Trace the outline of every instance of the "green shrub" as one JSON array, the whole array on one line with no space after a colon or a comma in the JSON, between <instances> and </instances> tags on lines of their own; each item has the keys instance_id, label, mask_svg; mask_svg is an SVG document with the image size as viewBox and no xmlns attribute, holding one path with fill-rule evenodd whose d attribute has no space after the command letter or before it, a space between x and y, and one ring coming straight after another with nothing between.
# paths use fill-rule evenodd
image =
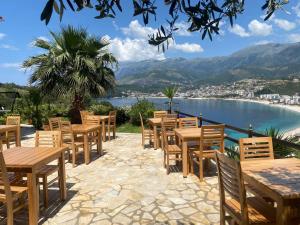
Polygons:
<instances>
[{"instance_id":1,"label":"green shrub","mask_svg":"<svg viewBox=\"0 0 300 225\"><path fill-rule=\"evenodd\" d=\"M129 112L130 108L126 107L118 107L117 109L116 107L117 115L117 119L116 117L117 125L119 125L123 124L129 121L130 119Z\"/></svg>"},{"instance_id":2,"label":"green shrub","mask_svg":"<svg viewBox=\"0 0 300 225\"><path fill-rule=\"evenodd\" d=\"M149 119L147 118L153 117L153 113L155 110L154 104L145 99L141 100L137 100L139 101L133 105L132 105L131 109L129 113L130 118L130 122L134 125L140 125L140 120L139 113L141 113L143 117L144 120Z\"/></svg>"},{"instance_id":3,"label":"green shrub","mask_svg":"<svg viewBox=\"0 0 300 225\"><path fill-rule=\"evenodd\" d=\"M269 127L271 128L265 130L265 135L273 138L273 143L274 155L275 158L279 158L292 157L290 156L294 155L294 150L283 143L279 142L275 140L274 139L287 141L288 142L293 142L293 138L292 136L288 137L284 137L284 133L279 130L281 129L277 129L273 127Z\"/></svg>"},{"instance_id":4,"label":"green shrub","mask_svg":"<svg viewBox=\"0 0 300 225\"><path fill-rule=\"evenodd\" d=\"M110 105L105 103L105 101L103 105L102 102L100 103L91 105L89 108L89 111L91 111L96 115L108 115L110 111L114 110L114 108L110 103Z\"/></svg>"}]
</instances>

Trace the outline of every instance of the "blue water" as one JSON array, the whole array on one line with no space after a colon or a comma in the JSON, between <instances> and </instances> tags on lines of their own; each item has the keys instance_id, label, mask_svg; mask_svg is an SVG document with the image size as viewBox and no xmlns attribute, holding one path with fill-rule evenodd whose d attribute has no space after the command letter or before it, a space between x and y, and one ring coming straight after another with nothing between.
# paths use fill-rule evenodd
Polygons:
<instances>
[{"instance_id":1,"label":"blue water","mask_svg":"<svg viewBox=\"0 0 300 225\"><path fill-rule=\"evenodd\" d=\"M220 122L247 129L251 123L254 130L262 133L266 128L273 127L277 128L283 131L291 130L300 126L300 113L279 107L271 106L263 104L248 102L230 100L214 99L174 99L175 104L174 109L188 114L199 115L202 113L203 117ZM125 106L134 104L137 101L136 98L114 98L109 100L114 106ZM166 110L167 106L165 103L168 99L154 98L148 98L148 100L154 103L159 108Z\"/></svg>"}]
</instances>

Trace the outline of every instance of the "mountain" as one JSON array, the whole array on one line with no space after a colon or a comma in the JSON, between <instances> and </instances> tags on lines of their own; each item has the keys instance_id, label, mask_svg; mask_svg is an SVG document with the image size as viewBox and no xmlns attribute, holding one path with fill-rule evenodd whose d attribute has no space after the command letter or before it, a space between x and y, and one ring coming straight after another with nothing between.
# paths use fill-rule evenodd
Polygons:
<instances>
[{"instance_id":1,"label":"mountain","mask_svg":"<svg viewBox=\"0 0 300 225\"><path fill-rule=\"evenodd\" d=\"M219 83L235 81L250 78L277 79L300 73L300 42L289 44L273 44L257 45L246 48L236 52L228 56L207 58L196 58L192 59L178 58L169 58L161 61L157 60L149 60L137 62L131 62L121 63L120 69L117 73L118 85L132 86L146 88L161 87L173 84L181 85L211 83Z\"/></svg>"}]
</instances>

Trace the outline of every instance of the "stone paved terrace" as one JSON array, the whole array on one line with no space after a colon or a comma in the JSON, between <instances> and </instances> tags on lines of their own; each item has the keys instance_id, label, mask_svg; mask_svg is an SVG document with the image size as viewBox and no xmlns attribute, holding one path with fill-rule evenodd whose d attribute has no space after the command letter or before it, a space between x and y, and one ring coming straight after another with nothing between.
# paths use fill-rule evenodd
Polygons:
<instances>
[{"instance_id":1,"label":"stone paved terrace","mask_svg":"<svg viewBox=\"0 0 300 225\"><path fill-rule=\"evenodd\" d=\"M193 175L183 178L181 173L176 166L168 176L163 166L163 151L150 148L143 149L141 145L141 134L118 134L117 139L103 143L104 153L103 157L98 157L96 153L92 153L93 159L89 165L81 164L74 169L69 162L66 166L68 193L68 200L61 203L55 186L50 192L50 206L47 211L42 211L40 224L83 224L97 224L101 225L112 224L208 224L219 224L219 198L217 180L217 176L206 177L205 182L200 183L197 177ZM26 224L27 218L25 210L15 215L16 224ZM33 136L22 142L22 146L33 146Z\"/></svg>"}]
</instances>

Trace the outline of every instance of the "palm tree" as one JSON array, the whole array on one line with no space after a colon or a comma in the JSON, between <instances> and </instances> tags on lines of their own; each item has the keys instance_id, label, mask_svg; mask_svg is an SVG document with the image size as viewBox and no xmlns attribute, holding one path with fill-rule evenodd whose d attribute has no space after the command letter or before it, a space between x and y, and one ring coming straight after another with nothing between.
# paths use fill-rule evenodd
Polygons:
<instances>
[{"instance_id":1,"label":"palm tree","mask_svg":"<svg viewBox=\"0 0 300 225\"><path fill-rule=\"evenodd\" d=\"M72 121L75 122L79 116L79 110L84 108L84 101L87 96L103 96L109 90L113 89L115 85L115 77L113 69L117 66L117 59L109 52L106 47L109 43L103 41L96 37L89 35L85 29L81 28L76 29L71 26L62 29L60 33L51 32L52 41L37 39L33 45L40 48L45 52L39 55L31 57L22 63L24 68L31 68L33 72L28 83L35 85L46 95L51 94L58 97L63 96L71 96L72 99L71 116Z\"/></svg>"},{"instance_id":2,"label":"palm tree","mask_svg":"<svg viewBox=\"0 0 300 225\"><path fill-rule=\"evenodd\" d=\"M173 99L178 89L178 88L174 86L175 87L167 87L163 90L163 94L169 99L167 105L168 103L169 109L169 113L172 113Z\"/></svg>"}]
</instances>

